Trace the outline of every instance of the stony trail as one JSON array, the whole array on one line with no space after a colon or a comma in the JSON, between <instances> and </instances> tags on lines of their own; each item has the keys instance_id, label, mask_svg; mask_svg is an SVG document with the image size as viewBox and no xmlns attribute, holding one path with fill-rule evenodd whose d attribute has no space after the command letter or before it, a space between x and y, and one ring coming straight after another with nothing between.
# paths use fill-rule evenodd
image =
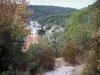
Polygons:
<instances>
[{"instance_id":1,"label":"stony trail","mask_svg":"<svg viewBox=\"0 0 100 75\"><path fill-rule=\"evenodd\" d=\"M62 58L56 58L55 61L55 69L52 71L47 72L42 75L74 75L74 73L75 67L71 66L67 66L67 63L64 62Z\"/></svg>"}]
</instances>

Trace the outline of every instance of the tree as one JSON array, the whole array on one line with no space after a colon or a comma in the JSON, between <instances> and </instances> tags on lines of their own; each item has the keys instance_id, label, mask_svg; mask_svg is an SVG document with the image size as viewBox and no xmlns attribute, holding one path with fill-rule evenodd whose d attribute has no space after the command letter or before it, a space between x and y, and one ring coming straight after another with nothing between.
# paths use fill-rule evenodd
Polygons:
<instances>
[{"instance_id":1,"label":"tree","mask_svg":"<svg viewBox=\"0 0 100 75\"><path fill-rule=\"evenodd\" d=\"M93 25L90 24L90 19L89 21L90 17L89 19L91 13L90 10L91 9L85 8L81 9L79 11L75 12L71 15L69 19L66 27L65 36L68 42L69 41L73 41L71 42L77 45L83 46L84 48L88 45L86 44L89 43L89 39L91 38L91 35L93 31Z\"/></svg>"},{"instance_id":2,"label":"tree","mask_svg":"<svg viewBox=\"0 0 100 75\"><path fill-rule=\"evenodd\" d=\"M12 41L11 40L10 31L9 33L9 28L11 28L11 24L13 23L14 17L14 16L16 9L17 6L14 0L12 1L4 0L0 0L0 51L1 49L0 54L0 64L1 66L0 71L1 71L5 70L8 66L10 62L7 61L11 61L9 59L10 57L9 56L10 52L9 51L11 48L12 44L8 42ZM8 50L8 46L10 46L9 48Z\"/></svg>"},{"instance_id":3,"label":"tree","mask_svg":"<svg viewBox=\"0 0 100 75\"><path fill-rule=\"evenodd\" d=\"M27 34L32 30L25 31L25 29L28 25L30 20L30 15L32 12L30 9L26 10L27 6L28 8L28 3L23 0L21 0L23 1L19 3L21 4L17 4L17 6L16 11L14 16L16 17L14 19L16 20L13 21L11 29L12 29L12 36L16 38L17 37L19 39L23 39L26 35L27 37Z\"/></svg>"},{"instance_id":4,"label":"tree","mask_svg":"<svg viewBox=\"0 0 100 75\"><path fill-rule=\"evenodd\" d=\"M93 23L97 28L100 27L100 0L97 0L92 6L92 13L93 11L92 15L93 13L92 20Z\"/></svg>"},{"instance_id":5,"label":"tree","mask_svg":"<svg viewBox=\"0 0 100 75\"><path fill-rule=\"evenodd\" d=\"M98 0L93 4L92 5L91 11L92 9L91 13L92 11L91 17L92 15L91 19L92 17L91 24L92 25L94 25L93 33L91 38L90 49L86 52L86 56L84 60L84 61L86 65L84 68L83 73L82 75L99 75L100 73L100 60L99 62L100 58L100 40L99 42L100 38L100 0Z\"/></svg>"},{"instance_id":6,"label":"tree","mask_svg":"<svg viewBox=\"0 0 100 75\"><path fill-rule=\"evenodd\" d=\"M11 24L13 23L14 17L15 12L17 7L15 0L11 1L12 0L7 1L9 0L0 0L0 32L10 28Z\"/></svg>"},{"instance_id":7,"label":"tree","mask_svg":"<svg viewBox=\"0 0 100 75\"><path fill-rule=\"evenodd\" d=\"M0 72L5 71L9 70L8 69L8 66L11 65L16 68L17 67L15 66L19 67L17 65L21 63L16 63L16 65L14 63L15 63L15 60L16 60L18 61L20 60L17 60L18 59L12 60L12 59L16 57L18 57L16 54L15 55L16 50L18 50L20 55L22 55L23 55L21 51L21 46L22 48L23 44L22 40L24 39L28 32L27 32L23 29L25 29L25 26L26 28L28 24L27 24L29 19L28 17L31 12L31 10L26 11L28 10L26 10L28 4L27 3L25 0L0 0L0 63L1 69L0 67ZM19 56L19 58L21 57Z\"/></svg>"}]
</instances>

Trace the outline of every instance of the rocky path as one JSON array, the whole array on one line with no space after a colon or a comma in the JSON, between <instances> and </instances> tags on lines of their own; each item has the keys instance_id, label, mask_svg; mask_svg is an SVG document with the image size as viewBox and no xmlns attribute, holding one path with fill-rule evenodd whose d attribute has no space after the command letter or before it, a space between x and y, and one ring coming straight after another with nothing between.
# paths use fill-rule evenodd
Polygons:
<instances>
[{"instance_id":1,"label":"rocky path","mask_svg":"<svg viewBox=\"0 0 100 75\"><path fill-rule=\"evenodd\" d=\"M62 58L56 58L55 61L55 69L52 71L47 72L42 75L73 75L75 68L76 67L71 66L67 66L67 65L63 60Z\"/></svg>"}]
</instances>

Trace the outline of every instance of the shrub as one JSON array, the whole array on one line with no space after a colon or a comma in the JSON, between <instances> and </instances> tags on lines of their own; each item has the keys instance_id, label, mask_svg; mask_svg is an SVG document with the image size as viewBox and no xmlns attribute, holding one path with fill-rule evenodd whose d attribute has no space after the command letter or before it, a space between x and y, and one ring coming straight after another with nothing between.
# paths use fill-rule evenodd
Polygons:
<instances>
[{"instance_id":1,"label":"shrub","mask_svg":"<svg viewBox=\"0 0 100 75\"><path fill-rule=\"evenodd\" d=\"M37 70L40 66L38 62L32 62L29 66L29 71L34 75L35 74Z\"/></svg>"},{"instance_id":2,"label":"shrub","mask_svg":"<svg viewBox=\"0 0 100 75\"><path fill-rule=\"evenodd\" d=\"M7 75L7 73L5 71L0 74L1 75Z\"/></svg>"},{"instance_id":3,"label":"shrub","mask_svg":"<svg viewBox=\"0 0 100 75\"><path fill-rule=\"evenodd\" d=\"M86 64L86 66L84 68L84 70L82 72L83 75L99 75L100 73L100 41L97 41L97 40L93 42L92 43L90 47L90 50L86 52L86 53L84 57L84 62L82 62Z\"/></svg>"},{"instance_id":4,"label":"shrub","mask_svg":"<svg viewBox=\"0 0 100 75\"><path fill-rule=\"evenodd\" d=\"M32 64L30 68L32 68L30 70L34 72L35 69L37 69L41 68L45 70L49 70L53 69L55 65L54 58L55 54L53 53L55 53L50 46L47 45L42 43L43 44L40 43L38 44L37 44L30 46L30 49L28 51L28 55L32 57L31 58L32 60L30 61L35 63L33 64ZM38 63L39 66L37 66Z\"/></svg>"},{"instance_id":5,"label":"shrub","mask_svg":"<svg viewBox=\"0 0 100 75\"><path fill-rule=\"evenodd\" d=\"M0 74L1 75L14 75L14 71L12 67L12 65L8 66L8 71L5 71Z\"/></svg>"},{"instance_id":6,"label":"shrub","mask_svg":"<svg viewBox=\"0 0 100 75\"><path fill-rule=\"evenodd\" d=\"M76 65L75 64L79 61L76 61L76 56L79 56L77 55L82 54L81 50L77 48L76 49L70 41L69 45L68 43L67 46L64 47L61 53L62 57L63 55L64 60L70 64Z\"/></svg>"},{"instance_id":7,"label":"shrub","mask_svg":"<svg viewBox=\"0 0 100 75\"><path fill-rule=\"evenodd\" d=\"M83 75L96 75L96 72L98 63L95 56L94 51L90 51L88 56L84 58L86 59L84 61L85 65L83 69L82 74Z\"/></svg>"},{"instance_id":8,"label":"shrub","mask_svg":"<svg viewBox=\"0 0 100 75\"><path fill-rule=\"evenodd\" d=\"M48 55L45 53L41 53L40 55L40 59L39 60L41 63L41 67L45 70L52 70L53 69L55 65L55 61L53 57Z\"/></svg>"}]
</instances>

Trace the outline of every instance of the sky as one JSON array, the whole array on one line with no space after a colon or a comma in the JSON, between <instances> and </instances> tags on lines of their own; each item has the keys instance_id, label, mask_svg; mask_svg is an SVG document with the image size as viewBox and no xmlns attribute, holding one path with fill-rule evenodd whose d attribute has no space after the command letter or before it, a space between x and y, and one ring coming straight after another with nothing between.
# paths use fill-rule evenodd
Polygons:
<instances>
[{"instance_id":1,"label":"sky","mask_svg":"<svg viewBox=\"0 0 100 75\"><path fill-rule=\"evenodd\" d=\"M26 0L29 1L30 6L31 5L50 5L55 6L68 7L80 9L88 6L89 5L93 4L96 0Z\"/></svg>"}]
</instances>

